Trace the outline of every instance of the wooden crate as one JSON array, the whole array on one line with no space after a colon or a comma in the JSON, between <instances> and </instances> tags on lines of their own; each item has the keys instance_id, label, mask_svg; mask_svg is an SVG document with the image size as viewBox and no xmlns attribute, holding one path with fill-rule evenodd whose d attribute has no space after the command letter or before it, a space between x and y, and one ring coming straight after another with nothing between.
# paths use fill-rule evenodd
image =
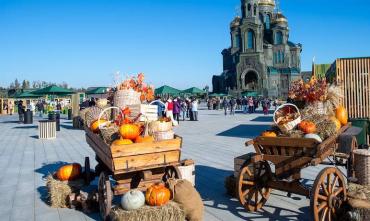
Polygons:
<instances>
[{"instance_id":1,"label":"wooden crate","mask_svg":"<svg viewBox=\"0 0 370 221\"><path fill-rule=\"evenodd\" d=\"M120 174L130 172L139 169L145 169L162 165L169 165L172 163L176 163L180 162L182 141L181 137L176 136L175 139L161 141L150 143L136 143L128 145L121 145L123 146L116 145L108 146L99 136L88 129L86 129L86 139L88 143L103 162L114 174Z\"/></svg>"},{"instance_id":2,"label":"wooden crate","mask_svg":"<svg viewBox=\"0 0 370 221\"><path fill-rule=\"evenodd\" d=\"M137 116L137 115L141 113L142 115L139 120L142 121L147 121L145 120L152 121L158 120L158 107L155 105L141 104L137 104L139 105L128 105L131 111L130 117L132 118Z\"/></svg>"},{"instance_id":3,"label":"wooden crate","mask_svg":"<svg viewBox=\"0 0 370 221\"><path fill-rule=\"evenodd\" d=\"M242 155L235 158L234 159L234 177L237 178L239 177L239 174L242 167L246 161L247 160L251 158L254 154L255 153L247 153L249 154Z\"/></svg>"}]
</instances>

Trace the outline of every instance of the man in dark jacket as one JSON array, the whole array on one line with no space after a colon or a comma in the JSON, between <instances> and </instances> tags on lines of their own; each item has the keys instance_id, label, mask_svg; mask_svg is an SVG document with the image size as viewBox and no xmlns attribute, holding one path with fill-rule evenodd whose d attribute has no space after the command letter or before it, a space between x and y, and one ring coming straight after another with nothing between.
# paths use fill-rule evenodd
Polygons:
<instances>
[{"instance_id":1,"label":"man in dark jacket","mask_svg":"<svg viewBox=\"0 0 370 221\"><path fill-rule=\"evenodd\" d=\"M19 123L23 123L24 121L25 107L23 105L23 101L19 101L18 104L18 109L19 119Z\"/></svg>"}]
</instances>

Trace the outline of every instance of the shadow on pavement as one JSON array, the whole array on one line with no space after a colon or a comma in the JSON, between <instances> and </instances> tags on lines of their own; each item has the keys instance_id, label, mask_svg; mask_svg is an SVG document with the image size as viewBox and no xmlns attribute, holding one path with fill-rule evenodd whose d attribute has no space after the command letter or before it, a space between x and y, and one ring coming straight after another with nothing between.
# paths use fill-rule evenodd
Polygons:
<instances>
[{"instance_id":1,"label":"shadow on pavement","mask_svg":"<svg viewBox=\"0 0 370 221\"><path fill-rule=\"evenodd\" d=\"M11 129L35 129L39 126L33 125L29 125L31 126L20 126L14 127Z\"/></svg>"},{"instance_id":2,"label":"shadow on pavement","mask_svg":"<svg viewBox=\"0 0 370 221\"><path fill-rule=\"evenodd\" d=\"M261 117L257 117L251 120L253 122L262 122L273 123L273 117L271 116L259 116Z\"/></svg>"},{"instance_id":3,"label":"shadow on pavement","mask_svg":"<svg viewBox=\"0 0 370 221\"><path fill-rule=\"evenodd\" d=\"M247 138L252 139L261 134L261 132L265 131L266 130L271 126L269 125L246 125L242 124L228 130L222 132L218 134L215 135L219 136L234 137L243 138Z\"/></svg>"},{"instance_id":4,"label":"shadow on pavement","mask_svg":"<svg viewBox=\"0 0 370 221\"><path fill-rule=\"evenodd\" d=\"M226 190L224 186L224 182L225 178L233 173L233 171L225 170L202 165L196 165L196 187L200 194L204 202L205 207L209 207L214 208L218 210L225 210L242 219L249 220L260 219L262 218L270 220L277 220L281 221L290 220L311 220L307 214L309 214L308 207L299 208L299 212L268 205L264 207L258 212L247 212L244 207L240 204L238 200L226 194ZM269 211L266 211L267 207Z\"/></svg>"}]
</instances>

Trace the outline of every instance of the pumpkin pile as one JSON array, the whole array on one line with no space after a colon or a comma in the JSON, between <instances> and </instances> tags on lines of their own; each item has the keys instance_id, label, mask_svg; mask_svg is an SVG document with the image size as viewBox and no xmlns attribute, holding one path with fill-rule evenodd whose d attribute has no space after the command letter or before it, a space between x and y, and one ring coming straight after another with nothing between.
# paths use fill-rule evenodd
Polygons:
<instances>
[{"instance_id":1,"label":"pumpkin pile","mask_svg":"<svg viewBox=\"0 0 370 221\"><path fill-rule=\"evenodd\" d=\"M274 115L274 120L276 124L272 129L263 132L260 136L267 137L275 137L279 136L286 137L315 139L320 143L329 137L335 135L344 126L348 124L348 111L339 103L343 97L339 86L335 85L329 85L325 79L319 79L312 77L310 81L306 83L302 80L294 81L289 91L289 97L295 105L291 104L286 104L277 109ZM297 107L298 112L291 107Z\"/></svg>"}]
</instances>

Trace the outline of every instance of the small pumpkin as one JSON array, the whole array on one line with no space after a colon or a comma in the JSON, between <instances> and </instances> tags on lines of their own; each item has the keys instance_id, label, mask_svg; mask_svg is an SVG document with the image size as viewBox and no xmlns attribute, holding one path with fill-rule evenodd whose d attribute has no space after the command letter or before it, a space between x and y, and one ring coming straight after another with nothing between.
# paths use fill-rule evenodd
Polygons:
<instances>
[{"instance_id":1,"label":"small pumpkin","mask_svg":"<svg viewBox=\"0 0 370 221\"><path fill-rule=\"evenodd\" d=\"M121 126L119 130L120 134L123 139L127 139L134 140L140 135L140 127L138 125L134 124L125 124Z\"/></svg>"},{"instance_id":2,"label":"small pumpkin","mask_svg":"<svg viewBox=\"0 0 370 221\"><path fill-rule=\"evenodd\" d=\"M95 132L93 133L98 133L99 131L99 126L102 124L107 122L107 120L101 119L99 120L97 120L93 122L90 126L91 131Z\"/></svg>"},{"instance_id":3,"label":"small pumpkin","mask_svg":"<svg viewBox=\"0 0 370 221\"><path fill-rule=\"evenodd\" d=\"M303 132L306 134L311 134L316 133L317 129L316 130L316 126L313 122L305 120L300 123L299 122L298 128Z\"/></svg>"},{"instance_id":4,"label":"small pumpkin","mask_svg":"<svg viewBox=\"0 0 370 221\"><path fill-rule=\"evenodd\" d=\"M135 139L135 143L150 143L154 142L154 138L153 136L149 136L141 137L143 136L139 136Z\"/></svg>"},{"instance_id":5,"label":"small pumpkin","mask_svg":"<svg viewBox=\"0 0 370 221\"><path fill-rule=\"evenodd\" d=\"M342 106L340 106L336 109L335 114L336 112L336 117L340 122L343 125L347 125L348 121L348 113L346 109Z\"/></svg>"},{"instance_id":6,"label":"small pumpkin","mask_svg":"<svg viewBox=\"0 0 370 221\"><path fill-rule=\"evenodd\" d=\"M129 210L127 211L139 209L141 207L145 204L145 197L143 193L141 191L137 190L134 189L124 194L121 200L121 205L124 210Z\"/></svg>"},{"instance_id":7,"label":"small pumpkin","mask_svg":"<svg viewBox=\"0 0 370 221\"><path fill-rule=\"evenodd\" d=\"M336 126L336 131L339 131L341 127L341 123L337 118L333 116L333 117L330 118L331 122L332 120Z\"/></svg>"},{"instance_id":8,"label":"small pumpkin","mask_svg":"<svg viewBox=\"0 0 370 221\"><path fill-rule=\"evenodd\" d=\"M133 141L129 139L121 139L121 138L116 140L111 144L116 145L126 145L133 144Z\"/></svg>"},{"instance_id":9,"label":"small pumpkin","mask_svg":"<svg viewBox=\"0 0 370 221\"><path fill-rule=\"evenodd\" d=\"M170 199L171 194L169 189L165 187L163 183L159 183L161 184L155 184L148 188L145 195L146 203L151 206L161 206L166 204Z\"/></svg>"},{"instance_id":10,"label":"small pumpkin","mask_svg":"<svg viewBox=\"0 0 370 221\"><path fill-rule=\"evenodd\" d=\"M275 132L271 131L264 131L261 135L261 136L266 137L277 137L277 134Z\"/></svg>"},{"instance_id":11,"label":"small pumpkin","mask_svg":"<svg viewBox=\"0 0 370 221\"><path fill-rule=\"evenodd\" d=\"M56 174L58 179L62 181L68 181L73 180L77 178L81 175L81 165L77 163L72 163L74 164L69 164L61 167L59 168Z\"/></svg>"}]
</instances>

